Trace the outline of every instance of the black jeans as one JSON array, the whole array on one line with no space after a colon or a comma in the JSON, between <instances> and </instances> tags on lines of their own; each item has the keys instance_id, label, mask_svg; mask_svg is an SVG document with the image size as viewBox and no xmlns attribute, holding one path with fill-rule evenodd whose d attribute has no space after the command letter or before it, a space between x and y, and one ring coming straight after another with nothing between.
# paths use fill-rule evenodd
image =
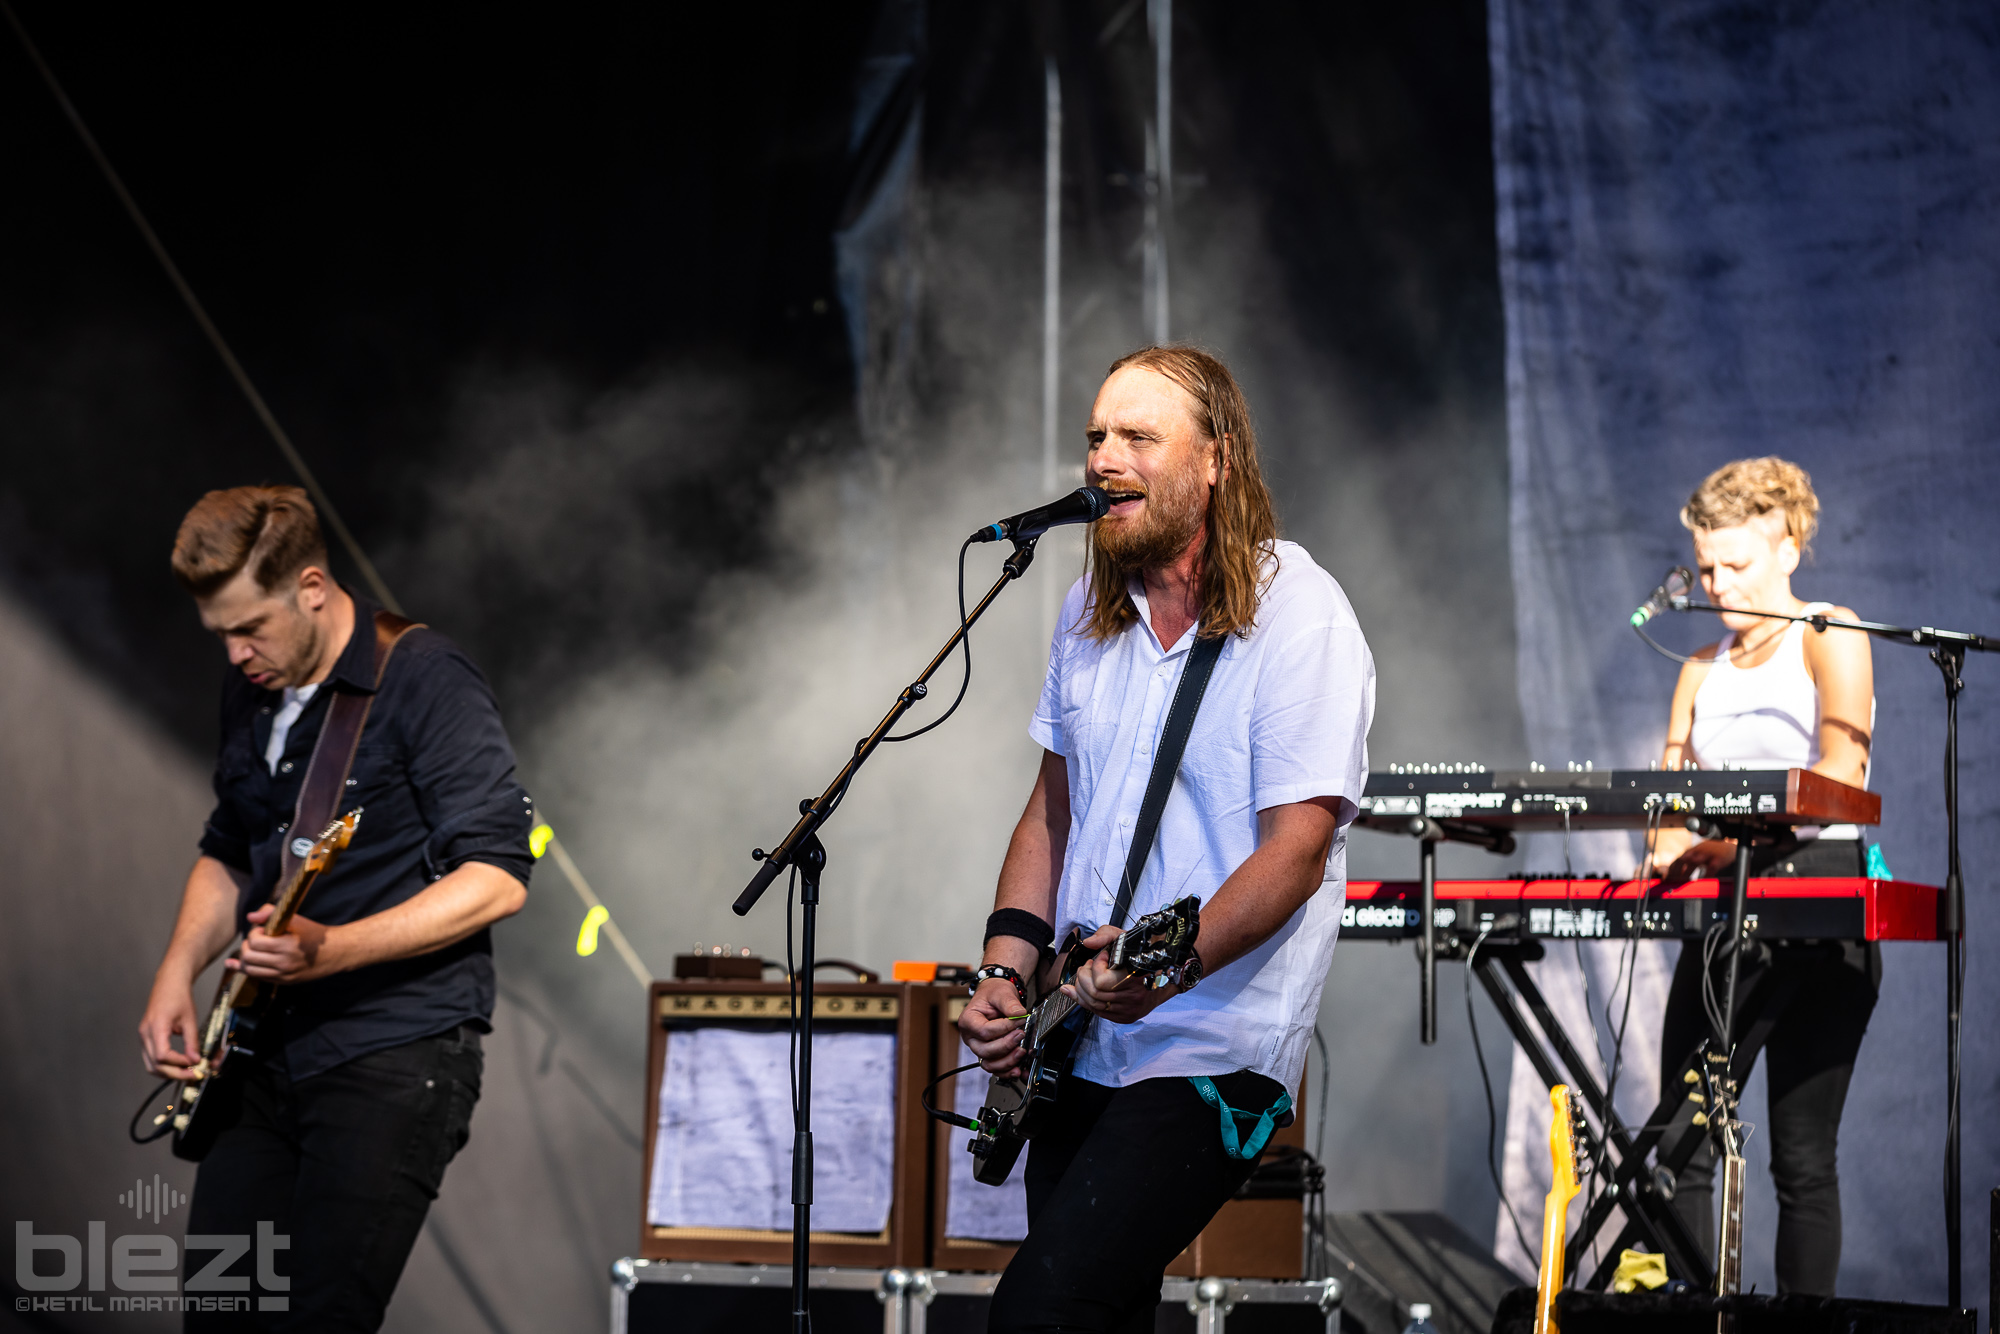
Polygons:
<instances>
[{"instance_id":1,"label":"black jeans","mask_svg":"<svg viewBox=\"0 0 2000 1334\"><path fill-rule=\"evenodd\" d=\"M1223 1148L1219 1117L1185 1078L1160 1078L1112 1089L1073 1077L1064 1080L1051 1122L1030 1143L1025 1175L1030 1232L996 1288L988 1316L988 1334L1024 1334L1028 1331L1092 1331L1151 1334L1165 1269L1247 1180L1256 1162L1232 1159ZM1285 1091L1274 1079L1247 1071L1213 1077L1222 1099L1235 1108L1261 1113Z\"/></svg>"},{"instance_id":2,"label":"black jeans","mask_svg":"<svg viewBox=\"0 0 2000 1334\"><path fill-rule=\"evenodd\" d=\"M363 1056L296 1083L269 1065L254 1065L244 1081L242 1115L217 1141L198 1169L187 1233L249 1239L249 1252L220 1272L245 1281L249 1313L188 1313L186 1330L376 1330L451 1159L466 1142L484 1064L477 1031L464 1025L444 1034ZM183 1267L188 1281L214 1262L219 1252L189 1244ZM290 1239L281 1251L263 1238ZM284 1286L268 1282L273 1270Z\"/></svg>"},{"instance_id":3,"label":"black jeans","mask_svg":"<svg viewBox=\"0 0 2000 1334\"><path fill-rule=\"evenodd\" d=\"M1879 947L1852 941L1845 945L1775 947L1768 961L1754 963L1747 953L1739 978L1739 997L1769 967L1797 970L1801 984L1772 1029L1764 1049L1768 1088L1767 1137L1779 1212L1774 1268L1780 1293L1833 1296L1841 1246L1841 1221L1837 1158L1838 1127L1859 1048L1877 998L1880 969ZM1662 1037L1662 1088L1669 1088L1687 1054L1711 1032L1702 1001L1701 946L1685 943L1671 985ZM1713 1152L1705 1141L1677 1181L1674 1207L1710 1257L1714 1252ZM1855 875L1859 873L1860 843L1805 848L1757 871L1761 875ZM1724 962L1718 961L1716 988L1720 997ZM1738 1014L1737 1037L1746 1026ZM1731 883L1724 872L1724 893Z\"/></svg>"}]
</instances>

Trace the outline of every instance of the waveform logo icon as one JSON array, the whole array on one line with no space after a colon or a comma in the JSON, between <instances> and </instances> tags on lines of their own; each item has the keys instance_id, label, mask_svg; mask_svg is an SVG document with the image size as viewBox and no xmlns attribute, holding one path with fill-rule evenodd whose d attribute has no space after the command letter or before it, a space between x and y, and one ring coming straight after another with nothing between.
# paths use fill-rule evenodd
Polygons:
<instances>
[{"instance_id":1,"label":"waveform logo icon","mask_svg":"<svg viewBox=\"0 0 2000 1334\"><path fill-rule=\"evenodd\" d=\"M136 1218L143 1219L150 1215L152 1221L158 1223L162 1217L186 1202L188 1198L156 1174L151 1183L136 1179L133 1189L118 1196L118 1203L133 1210Z\"/></svg>"}]
</instances>

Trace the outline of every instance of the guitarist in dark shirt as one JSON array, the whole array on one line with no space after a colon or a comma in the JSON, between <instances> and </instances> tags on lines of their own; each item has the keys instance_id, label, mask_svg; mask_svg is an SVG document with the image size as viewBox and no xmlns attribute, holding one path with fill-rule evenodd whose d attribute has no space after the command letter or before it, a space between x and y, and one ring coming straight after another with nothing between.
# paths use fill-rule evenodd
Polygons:
<instances>
[{"instance_id":1,"label":"guitarist in dark shirt","mask_svg":"<svg viewBox=\"0 0 2000 1334\"><path fill-rule=\"evenodd\" d=\"M250 1314L188 1313L187 1328L377 1329L446 1166L467 1139L495 992L489 927L525 904L532 805L514 777L513 753L490 690L474 665L445 637L420 626L403 634L376 686L376 608L332 580L316 516L304 492L292 487L247 487L209 493L186 516L173 547L172 569L229 655L215 786L217 796L139 1032L148 1069L178 1080L194 1077L201 1036L191 982L241 934L243 946L224 966L277 987L275 1004L260 1022L228 1121L201 1162L187 1232L251 1238L257 1249L224 1272L257 1278ZM318 831L288 828L334 694L375 695L337 809L365 811L351 846L313 886L285 934L262 931L287 846ZM190 1246L185 1271L193 1275L213 1260Z\"/></svg>"}]
</instances>

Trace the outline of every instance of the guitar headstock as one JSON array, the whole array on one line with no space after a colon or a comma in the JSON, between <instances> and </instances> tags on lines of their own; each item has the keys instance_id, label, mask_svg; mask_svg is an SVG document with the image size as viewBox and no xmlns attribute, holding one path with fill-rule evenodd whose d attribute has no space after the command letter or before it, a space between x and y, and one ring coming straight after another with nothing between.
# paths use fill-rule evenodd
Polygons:
<instances>
[{"instance_id":1,"label":"guitar headstock","mask_svg":"<svg viewBox=\"0 0 2000 1334\"><path fill-rule=\"evenodd\" d=\"M1566 1201L1580 1192L1580 1157L1578 1145L1583 1122L1575 1094L1567 1084L1551 1088L1552 1119L1550 1131L1550 1147L1552 1170L1551 1196Z\"/></svg>"},{"instance_id":2,"label":"guitar headstock","mask_svg":"<svg viewBox=\"0 0 2000 1334\"><path fill-rule=\"evenodd\" d=\"M1175 971L1187 962L1198 936L1200 901L1191 894L1159 911L1140 918L1113 943L1109 961L1112 967L1126 970L1134 976L1148 978Z\"/></svg>"},{"instance_id":3,"label":"guitar headstock","mask_svg":"<svg viewBox=\"0 0 2000 1334\"><path fill-rule=\"evenodd\" d=\"M330 822L314 841L311 848L302 859L304 871L314 874L321 872L336 856L347 848L358 825L362 809L356 809Z\"/></svg>"},{"instance_id":4,"label":"guitar headstock","mask_svg":"<svg viewBox=\"0 0 2000 1334\"><path fill-rule=\"evenodd\" d=\"M1707 1040L1698 1052L1697 1067L1704 1111L1696 1117L1696 1124L1708 1124L1725 1156L1740 1153L1738 1124L1736 1118L1737 1086L1731 1074L1728 1058L1712 1050L1713 1040Z\"/></svg>"}]
</instances>

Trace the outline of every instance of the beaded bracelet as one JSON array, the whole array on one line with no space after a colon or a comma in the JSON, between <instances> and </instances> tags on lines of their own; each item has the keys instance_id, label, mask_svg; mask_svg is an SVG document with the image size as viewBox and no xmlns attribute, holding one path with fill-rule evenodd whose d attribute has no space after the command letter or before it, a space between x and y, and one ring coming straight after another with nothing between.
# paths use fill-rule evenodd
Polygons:
<instances>
[{"instance_id":1,"label":"beaded bracelet","mask_svg":"<svg viewBox=\"0 0 2000 1334\"><path fill-rule=\"evenodd\" d=\"M1028 1010L1029 1004L1025 984L1019 973L1013 968L1003 965L985 965L977 971L969 988L969 994L975 994L983 981L994 978L1001 978L1010 982L1014 988L1023 1010Z\"/></svg>"}]
</instances>

